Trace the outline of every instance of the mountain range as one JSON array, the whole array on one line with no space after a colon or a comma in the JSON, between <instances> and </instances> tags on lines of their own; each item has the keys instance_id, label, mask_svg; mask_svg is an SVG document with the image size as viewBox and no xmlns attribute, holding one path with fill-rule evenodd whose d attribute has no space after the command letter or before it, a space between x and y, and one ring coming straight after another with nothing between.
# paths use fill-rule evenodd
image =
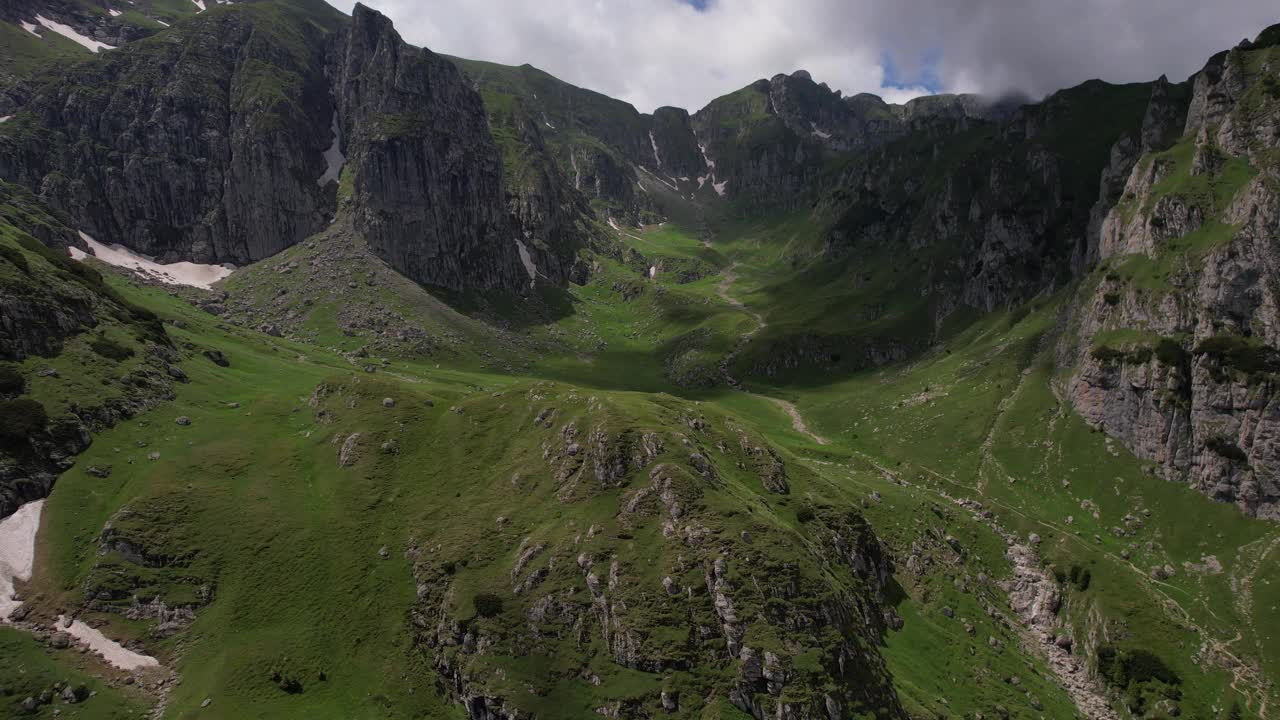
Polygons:
<instances>
[{"instance_id":1,"label":"mountain range","mask_svg":"<svg viewBox=\"0 0 1280 720\"><path fill-rule=\"evenodd\" d=\"M440 55L404 42L388 17L358 3L349 17L319 0L16 0L0 9L0 620L0 708L16 717L617 718L1265 718L1276 701L1280 661L1280 87L1280 25L1213 56L1188 80L1117 84L1094 79L1041 98L933 95L895 106L871 94L845 96L801 70L756 81L695 111L663 106L650 114L537 69Z\"/></svg>"}]
</instances>

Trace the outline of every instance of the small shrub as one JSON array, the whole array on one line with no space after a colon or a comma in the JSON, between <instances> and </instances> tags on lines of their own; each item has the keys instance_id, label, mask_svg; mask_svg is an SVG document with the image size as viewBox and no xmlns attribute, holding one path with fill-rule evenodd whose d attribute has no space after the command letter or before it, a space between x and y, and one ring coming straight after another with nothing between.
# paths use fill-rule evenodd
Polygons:
<instances>
[{"instance_id":1,"label":"small shrub","mask_svg":"<svg viewBox=\"0 0 1280 720\"><path fill-rule=\"evenodd\" d=\"M1114 688L1124 688L1145 683L1157 682L1172 686L1181 684L1181 678L1155 654L1143 649L1121 650L1113 646L1103 646L1098 647L1096 659L1098 673Z\"/></svg>"},{"instance_id":2,"label":"small shrub","mask_svg":"<svg viewBox=\"0 0 1280 720\"><path fill-rule=\"evenodd\" d=\"M1087 568L1083 568L1079 574L1075 582L1076 588L1081 592L1087 591L1089 589L1091 582L1091 571Z\"/></svg>"},{"instance_id":3,"label":"small shrub","mask_svg":"<svg viewBox=\"0 0 1280 720\"><path fill-rule=\"evenodd\" d=\"M1096 360L1103 363L1107 363L1122 362L1127 354L1123 351L1103 345L1100 345L1092 349L1091 356Z\"/></svg>"},{"instance_id":4,"label":"small shrub","mask_svg":"<svg viewBox=\"0 0 1280 720\"><path fill-rule=\"evenodd\" d=\"M1166 338L1162 337L1158 342L1155 349L1155 355L1158 361L1166 366L1175 367L1182 367L1189 361L1189 355L1179 342L1171 338Z\"/></svg>"},{"instance_id":5,"label":"small shrub","mask_svg":"<svg viewBox=\"0 0 1280 720\"><path fill-rule=\"evenodd\" d=\"M1118 305L1120 301L1120 294L1112 292L1108 292L1103 295L1104 300L1107 305L1112 306Z\"/></svg>"},{"instance_id":6,"label":"small shrub","mask_svg":"<svg viewBox=\"0 0 1280 720\"><path fill-rule=\"evenodd\" d=\"M1219 334L1203 340L1196 348L1197 354L1206 354L1215 358L1223 365L1248 373L1274 372L1280 365L1277 361L1276 352L1271 348L1243 336L1228 334Z\"/></svg>"},{"instance_id":7,"label":"small shrub","mask_svg":"<svg viewBox=\"0 0 1280 720\"><path fill-rule=\"evenodd\" d=\"M25 381L23 376L16 369L6 366L0 366L0 395L14 395L21 394L25 388Z\"/></svg>"},{"instance_id":8,"label":"small shrub","mask_svg":"<svg viewBox=\"0 0 1280 720\"><path fill-rule=\"evenodd\" d=\"M1225 436L1221 435L1213 435L1206 439L1206 448L1218 455L1234 462L1245 464L1248 462L1248 455L1244 450Z\"/></svg>"},{"instance_id":9,"label":"small shrub","mask_svg":"<svg viewBox=\"0 0 1280 720\"><path fill-rule=\"evenodd\" d=\"M117 342L105 337L99 337L90 342L91 349L97 354L103 357L119 362L133 356L134 352L132 349Z\"/></svg>"},{"instance_id":10,"label":"small shrub","mask_svg":"<svg viewBox=\"0 0 1280 720\"><path fill-rule=\"evenodd\" d=\"M0 400L0 439L9 440L24 440L44 429L48 422L48 416L42 404L37 401L27 398L20 398L11 400Z\"/></svg>"},{"instance_id":11,"label":"small shrub","mask_svg":"<svg viewBox=\"0 0 1280 720\"><path fill-rule=\"evenodd\" d=\"M1091 352L1091 356L1100 362L1106 364L1120 363L1127 364L1144 364L1152 357L1153 352L1151 348L1145 347L1140 347L1128 350L1114 348L1104 345L1098 345Z\"/></svg>"},{"instance_id":12,"label":"small shrub","mask_svg":"<svg viewBox=\"0 0 1280 720\"><path fill-rule=\"evenodd\" d=\"M806 506L798 509L796 513L796 518L799 523L808 523L817 518L813 508Z\"/></svg>"},{"instance_id":13,"label":"small shrub","mask_svg":"<svg viewBox=\"0 0 1280 720\"><path fill-rule=\"evenodd\" d=\"M1072 585L1082 592L1089 588L1091 581L1091 572L1088 568L1084 568L1079 565L1072 565L1068 574L1068 579Z\"/></svg>"},{"instance_id":14,"label":"small shrub","mask_svg":"<svg viewBox=\"0 0 1280 720\"><path fill-rule=\"evenodd\" d=\"M473 599L473 603L477 613L480 617L489 618L499 615L503 609L503 604L502 600L498 595L491 593L479 593Z\"/></svg>"},{"instance_id":15,"label":"small shrub","mask_svg":"<svg viewBox=\"0 0 1280 720\"><path fill-rule=\"evenodd\" d=\"M1136 682L1146 682L1154 680L1170 685L1177 685L1181 683L1181 678L1157 656L1149 651L1138 649L1126 651L1122 656L1122 661L1125 665L1129 680Z\"/></svg>"},{"instance_id":16,"label":"small shrub","mask_svg":"<svg viewBox=\"0 0 1280 720\"><path fill-rule=\"evenodd\" d=\"M272 672L271 679L274 684L282 691L288 694L300 694L303 690L302 683L295 677L277 669Z\"/></svg>"},{"instance_id":17,"label":"small shrub","mask_svg":"<svg viewBox=\"0 0 1280 720\"><path fill-rule=\"evenodd\" d=\"M25 274L30 274L30 269L28 261L24 254L19 250L7 245L0 245L0 257L12 264Z\"/></svg>"}]
</instances>

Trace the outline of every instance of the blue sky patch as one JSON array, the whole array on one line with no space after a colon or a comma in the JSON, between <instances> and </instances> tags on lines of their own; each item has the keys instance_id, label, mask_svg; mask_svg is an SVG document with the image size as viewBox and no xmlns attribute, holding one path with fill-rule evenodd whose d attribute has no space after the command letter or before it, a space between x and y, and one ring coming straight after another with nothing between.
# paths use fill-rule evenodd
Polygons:
<instances>
[{"instance_id":1,"label":"blue sky patch","mask_svg":"<svg viewBox=\"0 0 1280 720\"><path fill-rule=\"evenodd\" d=\"M942 83L939 72L942 52L935 50L924 54L914 63L918 68L917 72L911 73L906 71L896 62L892 54L887 51L881 54L880 64L884 72L883 86L902 89L918 87L923 87L933 94L942 91Z\"/></svg>"}]
</instances>

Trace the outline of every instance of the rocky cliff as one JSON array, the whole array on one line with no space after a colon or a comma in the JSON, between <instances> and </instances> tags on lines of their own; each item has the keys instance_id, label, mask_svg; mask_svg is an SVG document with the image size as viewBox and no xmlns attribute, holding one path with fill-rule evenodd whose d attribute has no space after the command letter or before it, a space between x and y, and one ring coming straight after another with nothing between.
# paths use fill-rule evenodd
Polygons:
<instances>
[{"instance_id":1,"label":"rocky cliff","mask_svg":"<svg viewBox=\"0 0 1280 720\"><path fill-rule=\"evenodd\" d=\"M395 268L418 282L455 289L517 288L529 279L520 265L516 233L506 220L501 159L489 133L481 101L451 63L424 49L413 48L402 41L385 16L357 4L349 27L338 42L334 85L351 182L352 211L357 230L365 236L371 249Z\"/></svg>"},{"instance_id":2,"label":"rocky cliff","mask_svg":"<svg viewBox=\"0 0 1280 720\"><path fill-rule=\"evenodd\" d=\"M339 16L322 3L301 1L212 10L151 38L53 70L10 90L6 99L15 117L0 127L0 177L23 185L69 217L76 227L107 243L119 243L165 261L190 260L205 263L247 263L271 255L324 227L333 212L334 191L315 182L324 174L332 105L324 70L325 50Z\"/></svg>"},{"instance_id":3,"label":"rocky cliff","mask_svg":"<svg viewBox=\"0 0 1280 720\"><path fill-rule=\"evenodd\" d=\"M514 67L452 57L483 96L496 141L502 149L507 180L513 206L522 209L561 206L560 212L542 213L535 226L551 220L560 227L590 217L631 225L655 220L665 213L662 202L650 195L649 185L664 192L690 191L704 164L686 111L664 106L650 115L639 113L630 104L569 84L529 65ZM569 208L564 192L570 187L590 206ZM562 189L552 190L544 182L553 174Z\"/></svg>"},{"instance_id":4,"label":"rocky cliff","mask_svg":"<svg viewBox=\"0 0 1280 720\"><path fill-rule=\"evenodd\" d=\"M448 61L404 43L384 16L358 5L349 21L319 0L284 0L242 6L212 8L156 35L72 64L54 63L48 71L7 89L0 104L13 118L0 127L0 177L25 186L92 236L168 261L244 264L266 258L325 228L337 212L338 181L348 172L343 198L370 247L396 269L420 283L455 289L526 288L531 277L521 261L520 241L526 243L544 277L563 285L583 238L561 230L566 222L529 205L507 208L501 161L479 98ZM551 179L557 193L566 185L559 177Z\"/></svg>"},{"instance_id":5,"label":"rocky cliff","mask_svg":"<svg viewBox=\"0 0 1280 720\"><path fill-rule=\"evenodd\" d=\"M1168 480L1184 482L1217 499L1234 503L1250 514L1280 520L1280 403L1275 390L1280 361L1278 238L1280 234L1280 163L1275 155L1280 133L1280 29L1274 26L1256 39L1213 57L1185 88L1158 83L1140 137L1131 138L1113 152L1118 168L1102 182L1124 187L1114 205L1101 216L1093 246L1101 262L1077 295L1073 319L1077 333L1060 354L1077 369L1063 389L1082 416L1123 442Z\"/></svg>"},{"instance_id":6,"label":"rocky cliff","mask_svg":"<svg viewBox=\"0 0 1280 720\"><path fill-rule=\"evenodd\" d=\"M937 118L962 119L1000 119L1011 111L1010 105L965 95L942 95L914 100L904 105L890 105L871 93L844 97L840 91L833 91L824 83L816 83L807 71L800 70L789 75L779 74L712 101L693 116L693 127L707 158L706 172L733 197L767 208L794 207L805 200L829 159L852 151L878 148Z\"/></svg>"}]
</instances>

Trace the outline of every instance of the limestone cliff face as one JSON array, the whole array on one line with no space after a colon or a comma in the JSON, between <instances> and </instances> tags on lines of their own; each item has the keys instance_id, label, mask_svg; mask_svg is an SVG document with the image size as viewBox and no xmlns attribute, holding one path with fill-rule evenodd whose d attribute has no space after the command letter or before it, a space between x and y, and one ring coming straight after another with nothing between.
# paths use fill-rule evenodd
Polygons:
<instances>
[{"instance_id":1,"label":"limestone cliff face","mask_svg":"<svg viewBox=\"0 0 1280 720\"><path fill-rule=\"evenodd\" d=\"M100 241L121 244L164 261L243 264L266 258L325 228L334 218L340 173L349 173L350 205L355 227L389 265L420 283L457 290L527 288L529 279L516 241L524 241L544 279L564 285L582 237L561 230L570 223L548 207L563 205L549 190L544 207L532 201L510 207L503 183L503 160L492 137L480 98L449 61L403 43L386 17L359 5L349 21L319 0L283 1L221 8L188 20L156 36L102 54L73 67L58 68L5 90L0 107L14 118L0 126L0 178L26 187ZM547 181L556 193L568 184L559 175Z\"/></svg>"},{"instance_id":2,"label":"limestone cliff face","mask_svg":"<svg viewBox=\"0 0 1280 720\"><path fill-rule=\"evenodd\" d=\"M326 167L321 154L329 144L330 101L324 70L327 12L310 24L292 16L304 12L281 5L198 16L155 38L95 56L91 61L62 67L12 90L7 100L15 117L0 129L0 178L23 185L69 216L76 226L105 242L120 243L164 261L189 260L207 263L244 263L267 257L325 226L333 210L333 191L317 184Z\"/></svg>"},{"instance_id":3,"label":"limestone cliff face","mask_svg":"<svg viewBox=\"0 0 1280 720\"><path fill-rule=\"evenodd\" d=\"M1081 288L1073 318L1075 332L1059 351L1064 363L1075 363L1076 371L1064 389L1084 418L1121 440L1141 458L1153 461L1162 477L1187 483L1216 499L1234 503L1250 514L1280 520L1280 405L1275 374L1280 368L1280 179L1274 153L1280 138L1280 99L1275 91L1280 64L1273 29L1256 40L1214 57L1190 82L1189 94L1179 98L1173 87L1157 84L1141 137L1116 153L1133 155L1122 194L1102 219L1095 250L1103 265Z\"/></svg>"},{"instance_id":4,"label":"limestone cliff face","mask_svg":"<svg viewBox=\"0 0 1280 720\"><path fill-rule=\"evenodd\" d=\"M693 116L692 126L709 159L708 170L733 198L744 198L767 207L795 207L806 201L806 195L823 171L825 161L842 152L873 150L939 120L997 120L1008 116L1012 108L1006 103L993 102L966 95L943 95L917 99L902 105L891 105L875 95L863 94L846 97L822 83L815 82L807 71L800 70L788 75L780 74L714 100Z\"/></svg>"},{"instance_id":5,"label":"limestone cliff face","mask_svg":"<svg viewBox=\"0 0 1280 720\"><path fill-rule=\"evenodd\" d=\"M502 162L488 130L481 100L450 62L426 50L404 44L386 17L361 5L355 6L351 24L339 41L334 83L351 179L354 222L373 251L402 273L418 282L455 289L518 288L522 274L514 232L507 222L502 183Z\"/></svg>"},{"instance_id":6,"label":"limestone cliff face","mask_svg":"<svg viewBox=\"0 0 1280 720\"><path fill-rule=\"evenodd\" d=\"M1138 133L1149 90L1145 85L1117 86L1094 81L1059 93L1038 104L1024 106L1006 120L982 119L961 110L916 116L911 132L867 155L864 162L851 164L820 202L836 219L827 239L826 256L832 260L854 258L892 246L925 264L921 292L937 296L935 319L940 321L960 307L989 311L1028 299L1048 288L1068 283L1087 254L1090 218L1098 190L1098 176L1108 165L1112 143ZM1094 121L1102 113L1110 115L1107 122Z\"/></svg>"},{"instance_id":7,"label":"limestone cliff face","mask_svg":"<svg viewBox=\"0 0 1280 720\"><path fill-rule=\"evenodd\" d=\"M652 115L640 113L628 103L571 85L529 65L515 67L451 57L484 98L491 126L503 156L506 186L516 205L522 209L559 206L555 213L546 213L531 228L526 219L516 218L521 231L542 245L563 245L565 238L576 235L575 244L595 244L599 239L587 226L592 218L627 225L656 221L662 214L659 202L649 191L679 193L683 199L696 187L694 177L705 174L703 159L686 110L669 107L658 108ZM549 191L539 177L554 174L563 186L557 191ZM562 229L580 225L585 227L568 234Z\"/></svg>"}]
</instances>

